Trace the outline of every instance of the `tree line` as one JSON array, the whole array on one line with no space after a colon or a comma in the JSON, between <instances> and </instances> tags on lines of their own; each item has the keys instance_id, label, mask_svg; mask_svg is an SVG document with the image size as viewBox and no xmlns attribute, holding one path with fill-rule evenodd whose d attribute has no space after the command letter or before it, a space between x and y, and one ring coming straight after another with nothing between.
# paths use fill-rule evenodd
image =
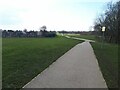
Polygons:
<instances>
[{"instance_id":1,"label":"tree line","mask_svg":"<svg viewBox=\"0 0 120 90\"><path fill-rule=\"evenodd\" d=\"M32 30L31 31L27 31L27 29L22 30L24 31L20 30L15 30L17 31L11 30L2 30L2 36L3 38L10 37L55 37L56 36L56 32L54 31L48 31L46 30L46 26L42 26L40 29L40 31L36 31Z\"/></svg>"},{"instance_id":2,"label":"tree line","mask_svg":"<svg viewBox=\"0 0 120 90\"><path fill-rule=\"evenodd\" d=\"M106 9L104 14L101 14L98 18L97 17L94 25L94 29L97 33L95 34L98 36L102 36L103 32L102 33L102 28L103 26L107 28L106 29L104 33L104 39L106 42L113 43L119 43L120 39L119 35L120 31L120 1L119 1L115 3L109 2L107 5L107 9Z\"/></svg>"}]
</instances>

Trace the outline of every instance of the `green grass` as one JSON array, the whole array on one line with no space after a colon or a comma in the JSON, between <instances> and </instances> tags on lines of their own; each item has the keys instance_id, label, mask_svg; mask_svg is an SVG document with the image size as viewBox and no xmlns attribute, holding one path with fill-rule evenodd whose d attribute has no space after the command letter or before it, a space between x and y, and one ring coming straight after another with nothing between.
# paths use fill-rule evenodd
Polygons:
<instances>
[{"instance_id":1,"label":"green grass","mask_svg":"<svg viewBox=\"0 0 120 90\"><path fill-rule=\"evenodd\" d=\"M3 45L2 50L3 51L2 56L3 60L2 61L3 68L2 66L3 73L2 80L3 88L20 88L24 86L27 83L33 78L40 73L57 59L67 51L74 46L79 43L81 42L77 40L68 39L63 37L57 37L55 38L4 38L2 44Z\"/></svg>"},{"instance_id":2,"label":"green grass","mask_svg":"<svg viewBox=\"0 0 120 90\"><path fill-rule=\"evenodd\" d=\"M105 43L101 49L101 43L99 42L94 42L96 43L91 43L94 50L96 56L98 60L99 64L100 67L104 77L106 81L108 87L111 88L117 88L118 86L118 45L114 44L111 44Z\"/></svg>"}]
</instances>

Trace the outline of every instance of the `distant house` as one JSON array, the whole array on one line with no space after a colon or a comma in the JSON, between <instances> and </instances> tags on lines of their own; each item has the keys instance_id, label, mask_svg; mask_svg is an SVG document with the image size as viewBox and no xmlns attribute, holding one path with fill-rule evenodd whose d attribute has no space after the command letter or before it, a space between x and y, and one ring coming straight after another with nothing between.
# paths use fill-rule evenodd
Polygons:
<instances>
[{"instance_id":1,"label":"distant house","mask_svg":"<svg viewBox=\"0 0 120 90\"><path fill-rule=\"evenodd\" d=\"M28 37L37 37L37 32L35 31L28 31L30 32L26 32L28 33Z\"/></svg>"},{"instance_id":2,"label":"distant house","mask_svg":"<svg viewBox=\"0 0 120 90\"><path fill-rule=\"evenodd\" d=\"M54 31L45 31L47 30L34 31L35 30L30 31L24 30L25 31L17 30L16 31L10 30L2 30L2 36L3 38L10 37L55 37L56 36L56 32Z\"/></svg>"},{"instance_id":3,"label":"distant house","mask_svg":"<svg viewBox=\"0 0 120 90\"><path fill-rule=\"evenodd\" d=\"M42 37L42 31L37 31L37 35L38 37Z\"/></svg>"}]
</instances>

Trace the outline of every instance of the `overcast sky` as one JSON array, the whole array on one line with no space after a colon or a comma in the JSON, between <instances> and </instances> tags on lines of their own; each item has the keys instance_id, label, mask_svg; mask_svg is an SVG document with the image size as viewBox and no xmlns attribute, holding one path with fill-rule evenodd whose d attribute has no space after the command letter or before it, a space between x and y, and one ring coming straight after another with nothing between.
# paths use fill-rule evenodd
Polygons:
<instances>
[{"instance_id":1,"label":"overcast sky","mask_svg":"<svg viewBox=\"0 0 120 90\"><path fill-rule=\"evenodd\" d=\"M44 25L48 26L47 27L47 30L53 30L60 31L58 30L76 31L88 31L90 26L93 26L94 21L97 16L104 11L107 3L108 2L113 1L111 0L0 0L0 29L6 29L21 30L25 29L25 28L29 30L39 30L39 28ZM118 0L113 0L116 1Z\"/></svg>"}]
</instances>

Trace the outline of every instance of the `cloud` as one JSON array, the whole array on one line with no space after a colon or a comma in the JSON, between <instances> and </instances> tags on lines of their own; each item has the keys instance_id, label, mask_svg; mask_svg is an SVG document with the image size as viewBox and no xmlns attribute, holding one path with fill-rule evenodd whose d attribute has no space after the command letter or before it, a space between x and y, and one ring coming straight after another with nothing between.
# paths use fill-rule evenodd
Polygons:
<instances>
[{"instance_id":1,"label":"cloud","mask_svg":"<svg viewBox=\"0 0 120 90\"><path fill-rule=\"evenodd\" d=\"M2 1L0 4L0 27L6 29L22 29L26 28L29 29L33 29L37 30L41 27L39 26L45 25L47 26L49 30L63 30L61 29L70 30L86 30L91 26L97 12L100 11L100 7L102 6L104 2L109 2L110 0L71 0L2 0Z\"/></svg>"}]
</instances>

